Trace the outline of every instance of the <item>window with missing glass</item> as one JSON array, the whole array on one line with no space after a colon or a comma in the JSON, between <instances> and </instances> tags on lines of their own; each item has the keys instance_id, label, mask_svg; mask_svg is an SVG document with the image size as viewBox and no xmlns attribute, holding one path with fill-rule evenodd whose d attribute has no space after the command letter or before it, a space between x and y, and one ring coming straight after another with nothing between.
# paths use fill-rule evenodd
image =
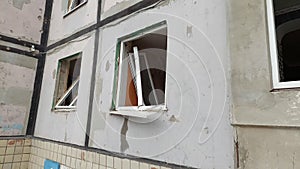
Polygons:
<instances>
[{"instance_id":1,"label":"window with missing glass","mask_svg":"<svg viewBox=\"0 0 300 169\"><path fill-rule=\"evenodd\" d=\"M76 109L77 102L78 96L78 92L80 76L81 60L81 53L59 60L57 72L56 83L54 98L54 104L53 108L56 110L63 109Z\"/></svg>"},{"instance_id":2,"label":"window with missing glass","mask_svg":"<svg viewBox=\"0 0 300 169\"><path fill-rule=\"evenodd\" d=\"M274 88L291 88L300 87L300 23L300 1L296 0L267 0L268 16L269 27L270 49L272 65L272 70L273 82Z\"/></svg>"},{"instance_id":3,"label":"window with missing glass","mask_svg":"<svg viewBox=\"0 0 300 169\"><path fill-rule=\"evenodd\" d=\"M87 2L87 0L65 0L67 1L66 4L67 2L66 15L67 15L81 6Z\"/></svg>"},{"instance_id":4,"label":"window with missing glass","mask_svg":"<svg viewBox=\"0 0 300 169\"><path fill-rule=\"evenodd\" d=\"M116 63L117 61L117 70L115 76L115 91L116 89L115 97L113 101L113 109L120 112L131 111L158 111L166 109L166 75L167 53L167 28L165 22L143 29L127 36L120 38L118 43L117 56Z\"/></svg>"}]
</instances>

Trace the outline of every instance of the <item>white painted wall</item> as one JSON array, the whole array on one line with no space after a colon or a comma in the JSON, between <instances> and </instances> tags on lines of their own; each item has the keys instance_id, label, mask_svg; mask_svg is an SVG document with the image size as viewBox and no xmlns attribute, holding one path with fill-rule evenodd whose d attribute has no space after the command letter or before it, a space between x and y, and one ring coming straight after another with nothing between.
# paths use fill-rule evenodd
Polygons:
<instances>
[{"instance_id":1,"label":"white painted wall","mask_svg":"<svg viewBox=\"0 0 300 169\"><path fill-rule=\"evenodd\" d=\"M86 124L87 120L89 99L90 85L92 66L92 62L94 54L94 37L93 32L91 34L80 37L72 42L48 52L46 59L43 81L41 92L41 96L38 110L38 114L35 132L35 136L52 139L59 141L67 142L80 145L84 145L85 137ZM53 98L55 87L56 78L55 78L57 69L58 61L63 58L77 53L82 52L81 70L80 75L80 80L78 92L79 92L77 106L77 111L71 112L57 112L51 111Z\"/></svg>"},{"instance_id":2,"label":"white painted wall","mask_svg":"<svg viewBox=\"0 0 300 169\"><path fill-rule=\"evenodd\" d=\"M7 36L40 44L40 39L41 37L44 13L45 4L46 0L2 0L0 7L0 33Z\"/></svg>"},{"instance_id":3,"label":"white painted wall","mask_svg":"<svg viewBox=\"0 0 300 169\"><path fill-rule=\"evenodd\" d=\"M221 169L234 168L233 132L229 118L229 93L227 84L229 68L229 63L227 47L227 30L226 1L220 0L207 1L203 0L185 1L175 0L161 5L155 9L146 11L130 17L119 24L105 27L101 30L100 41L100 50L96 75L96 87L94 105L90 146L103 149L162 161L200 168L217 168ZM127 136L125 140L120 137L125 118L119 116L109 115L112 98L116 45L118 38L159 22L167 20L168 31L167 82L167 102L168 112L159 114L155 119L142 120L135 118L129 118ZM128 143L128 147L124 152L121 148ZM172 116L176 117L175 122Z\"/></svg>"},{"instance_id":4,"label":"white painted wall","mask_svg":"<svg viewBox=\"0 0 300 169\"><path fill-rule=\"evenodd\" d=\"M137 3L143 1L141 0L104 0L102 1L101 14L101 19L104 19L117 13Z\"/></svg>"},{"instance_id":5,"label":"white painted wall","mask_svg":"<svg viewBox=\"0 0 300 169\"><path fill-rule=\"evenodd\" d=\"M96 23L98 1L96 0L88 0L88 2L65 17L64 16L66 12L65 10L67 7L67 0L54 0L52 14L50 30L49 35L49 42L48 40L49 45L54 43L78 31L95 23Z\"/></svg>"}]
</instances>

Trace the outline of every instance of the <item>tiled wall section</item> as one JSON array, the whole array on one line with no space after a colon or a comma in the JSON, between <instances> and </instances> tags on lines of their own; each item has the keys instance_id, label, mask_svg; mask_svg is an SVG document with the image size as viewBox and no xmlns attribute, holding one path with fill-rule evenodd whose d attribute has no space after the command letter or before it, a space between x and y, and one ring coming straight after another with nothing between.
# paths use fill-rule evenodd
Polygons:
<instances>
[{"instance_id":1,"label":"tiled wall section","mask_svg":"<svg viewBox=\"0 0 300 169\"><path fill-rule=\"evenodd\" d=\"M28 169L28 166L31 149L31 140L29 139L16 139L12 140L0 139L0 169Z\"/></svg>"},{"instance_id":2,"label":"tiled wall section","mask_svg":"<svg viewBox=\"0 0 300 169\"><path fill-rule=\"evenodd\" d=\"M134 160L124 159L107 155L100 154L96 152L93 152L81 149L63 145L56 143L34 139L32 141L31 153L29 165L29 169L42 169L45 159L53 160L63 165L62 169L171 169L166 167L148 164L147 163L139 162Z\"/></svg>"}]
</instances>

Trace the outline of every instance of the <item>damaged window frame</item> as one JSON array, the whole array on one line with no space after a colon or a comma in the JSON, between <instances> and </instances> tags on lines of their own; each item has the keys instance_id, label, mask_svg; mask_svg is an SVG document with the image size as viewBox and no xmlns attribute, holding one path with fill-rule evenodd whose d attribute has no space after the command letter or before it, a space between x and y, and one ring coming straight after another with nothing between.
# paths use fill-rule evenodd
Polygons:
<instances>
[{"instance_id":1,"label":"damaged window frame","mask_svg":"<svg viewBox=\"0 0 300 169\"><path fill-rule=\"evenodd\" d=\"M67 4L66 12L65 13L63 17L65 18L67 16L75 11L79 8L86 4L88 1L89 0L82 0L82 2L77 5L76 6L72 8L71 5L72 3L76 1L77 0L65 0L68 1Z\"/></svg>"},{"instance_id":2,"label":"damaged window frame","mask_svg":"<svg viewBox=\"0 0 300 169\"><path fill-rule=\"evenodd\" d=\"M271 59L272 85L272 89L274 90L279 89L298 88L300 87L300 79L295 81L280 81L280 74L278 52L277 36L276 32L275 19L274 0L266 0L267 12L267 21L269 37L268 39L269 41L269 52Z\"/></svg>"},{"instance_id":3,"label":"damaged window frame","mask_svg":"<svg viewBox=\"0 0 300 169\"><path fill-rule=\"evenodd\" d=\"M58 63L55 82L55 87L54 91L52 107L52 111L59 112L64 111L62 112L76 111L77 109L78 94L80 79L81 66L82 56L82 52L81 52L62 58L58 60ZM58 95L60 84L59 85L61 78L68 78L69 74L67 74L63 75L68 77L62 77L61 72L62 65L64 61L65 61L69 62L76 59L80 60L79 75L77 79L73 81L71 85L63 93L62 98L61 96L58 100ZM73 99L69 105L61 105L67 98L72 92L72 91L77 85L77 96Z\"/></svg>"},{"instance_id":4,"label":"damaged window frame","mask_svg":"<svg viewBox=\"0 0 300 169\"><path fill-rule=\"evenodd\" d=\"M119 38L117 44L116 56L115 71L114 83L113 96L112 105L111 109L110 114L116 115L120 115L132 117L146 118L150 116L159 112L163 112L168 111L166 101L167 103L167 77L165 73L165 77L164 102L165 103L156 105L143 105L143 100L141 84L141 78L139 65L139 59L135 59L144 54L139 52L137 47L133 47L133 53L132 53L134 60L135 66L136 76L136 93L138 101L138 106L120 106L119 104L121 85L121 81L120 79L122 75L122 70L121 72L122 67L124 47L124 43L139 39L149 34L163 29L167 29L167 25L166 21L163 21L135 32L129 35ZM151 86L153 89L153 81L152 81L150 72L147 68L148 75L150 80ZM146 63L148 69L149 68L147 61L145 60ZM166 54L166 61L167 59L167 52ZM166 36L167 38L167 33Z\"/></svg>"}]
</instances>

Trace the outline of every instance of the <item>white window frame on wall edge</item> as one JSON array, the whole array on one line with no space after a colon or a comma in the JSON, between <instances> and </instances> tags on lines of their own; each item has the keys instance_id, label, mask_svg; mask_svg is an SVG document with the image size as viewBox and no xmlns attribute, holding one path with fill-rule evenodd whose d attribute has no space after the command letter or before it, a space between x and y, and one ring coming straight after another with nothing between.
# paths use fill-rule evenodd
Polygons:
<instances>
[{"instance_id":1,"label":"white window frame on wall edge","mask_svg":"<svg viewBox=\"0 0 300 169\"><path fill-rule=\"evenodd\" d=\"M300 88L300 80L298 81L280 82L279 71L278 53L277 46L276 34L275 23L275 16L274 11L273 0L266 0L267 12L267 17L269 38L269 50L271 59L272 79L272 89L281 89L296 88Z\"/></svg>"},{"instance_id":2,"label":"white window frame on wall edge","mask_svg":"<svg viewBox=\"0 0 300 169\"><path fill-rule=\"evenodd\" d=\"M119 106L119 93L121 89L121 84L120 80L118 80L117 85L116 105L115 110L111 110L109 114L114 115L128 116L129 117L148 118L155 114L164 112L168 111L167 104L167 80L167 76L166 75L165 84L165 93L164 104L147 106L141 105L140 104L140 100L138 101L140 106ZM137 39L146 35L147 34L157 31L164 28L167 28L167 25L165 21L158 24L163 24L152 29L146 30L139 34L135 36L131 37L128 38L122 41L121 42L120 49L119 64L118 79L119 79L121 75L121 70L123 58L124 47L124 43ZM136 50L135 55L138 54ZM138 96L138 99L142 97ZM139 95L140 92L136 93ZM167 48L168 50L168 45Z\"/></svg>"},{"instance_id":3,"label":"white window frame on wall edge","mask_svg":"<svg viewBox=\"0 0 300 169\"><path fill-rule=\"evenodd\" d=\"M74 99L70 104L71 105L65 106L60 106L60 105L69 95L73 89L76 85L79 85L79 78L80 78L79 76L77 80L75 80L75 81L64 94L57 102L54 108L57 110L58 109L76 109L76 105L75 107L74 104L78 99L78 94Z\"/></svg>"},{"instance_id":4,"label":"white window frame on wall edge","mask_svg":"<svg viewBox=\"0 0 300 169\"><path fill-rule=\"evenodd\" d=\"M58 60L58 64L56 76L56 80L54 92L54 97L52 101L52 111L55 112L73 112L77 110L77 106L73 104L75 104L78 100L78 98L79 92L77 95L72 101L69 106L62 106L60 105L69 95L72 91L73 89L76 85L79 86L80 80L80 75L64 93L64 94L59 100L55 101L56 94L58 86L57 82L58 78L60 78L59 72L60 68L59 64L60 60L68 59L70 58L71 60L76 59L82 58L82 52L78 52L76 53L71 55L63 58L61 58ZM80 88L76 89L79 90L79 89ZM81 70L81 65L80 68Z\"/></svg>"},{"instance_id":5,"label":"white window frame on wall edge","mask_svg":"<svg viewBox=\"0 0 300 169\"><path fill-rule=\"evenodd\" d=\"M63 16L64 17L68 16L70 14L76 10L84 5L88 2L88 0L84 0L83 2L78 5L74 8L70 10L67 8L67 9ZM68 4L67 5L68 7Z\"/></svg>"}]
</instances>

